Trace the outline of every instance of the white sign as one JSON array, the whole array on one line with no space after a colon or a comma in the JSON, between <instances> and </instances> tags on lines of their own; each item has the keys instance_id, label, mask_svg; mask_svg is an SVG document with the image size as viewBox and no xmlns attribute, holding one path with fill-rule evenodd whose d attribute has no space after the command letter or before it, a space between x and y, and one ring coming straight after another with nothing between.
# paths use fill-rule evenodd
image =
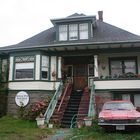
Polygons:
<instances>
[{"instance_id":1,"label":"white sign","mask_svg":"<svg viewBox=\"0 0 140 140\"><path fill-rule=\"evenodd\" d=\"M23 107L27 105L29 101L29 95L24 91L20 91L20 93L19 91L15 97L15 101L17 105L21 107L22 105Z\"/></svg>"}]
</instances>

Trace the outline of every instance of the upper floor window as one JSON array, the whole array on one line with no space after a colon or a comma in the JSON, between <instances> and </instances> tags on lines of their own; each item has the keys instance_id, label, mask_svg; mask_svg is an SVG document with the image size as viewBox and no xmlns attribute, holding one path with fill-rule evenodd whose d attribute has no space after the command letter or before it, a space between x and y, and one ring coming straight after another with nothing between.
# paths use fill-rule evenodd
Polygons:
<instances>
[{"instance_id":1,"label":"upper floor window","mask_svg":"<svg viewBox=\"0 0 140 140\"><path fill-rule=\"evenodd\" d=\"M79 24L79 31L80 39L88 39L88 23L83 23L85 24Z\"/></svg>"},{"instance_id":2,"label":"upper floor window","mask_svg":"<svg viewBox=\"0 0 140 140\"><path fill-rule=\"evenodd\" d=\"M89 35L89 30L88 23L83 23L81 24L75 24L63 25L59 25L59 41L76 40L80 39L80 40L84 39L88 39Z\"/></svg>"},{"instance_id":3,"label":"upper floor window","mask_svg":"<svg viewBox=\"0 0 140 140\"><path fill-rule=\"evenodd\" d=\"M30 79L33 79L34 77L34 63L35 59L34 56L21 56L19 57L15 57L15 79L21 80L22 79L28 79L26 80Z\"/></svg>"},{"instance_id":4,"label":"upper floor window","mask_svg":"<svg viewBox=\"0 0 140 140\"><path fill-rule=\"evenodd\" d=\"M78 24L73 24L69 25L69 40L77 40L78 38Z\"/></svg>"},{"instance_id":5,"label":"upper floor window","mask_svg":"<svg viewBox=\"0 0 140 140\"><path fill-rule=\"evenodd\" d=\"M60 25L59 28L59 41L66 41L67 39L67 25Z\"/></svg>"}]
</instances>

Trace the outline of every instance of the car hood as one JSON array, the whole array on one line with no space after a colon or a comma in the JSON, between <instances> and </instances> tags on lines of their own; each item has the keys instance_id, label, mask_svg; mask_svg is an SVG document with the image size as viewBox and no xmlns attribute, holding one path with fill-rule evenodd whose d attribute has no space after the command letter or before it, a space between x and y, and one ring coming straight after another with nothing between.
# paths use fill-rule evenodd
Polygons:
<instances>
[{"instance_id":1,"label":"car hood","mask_svg":"<svg viewBox=\"0 0 140 140\"><path fill-rule=\"evenodd\" d=\"M130 110L132 111L126 110L104 110L100 112L99 117L99 118L110 119L128 119L140 117L140 113L135 110Z\"/></svg>"}]
</instances>

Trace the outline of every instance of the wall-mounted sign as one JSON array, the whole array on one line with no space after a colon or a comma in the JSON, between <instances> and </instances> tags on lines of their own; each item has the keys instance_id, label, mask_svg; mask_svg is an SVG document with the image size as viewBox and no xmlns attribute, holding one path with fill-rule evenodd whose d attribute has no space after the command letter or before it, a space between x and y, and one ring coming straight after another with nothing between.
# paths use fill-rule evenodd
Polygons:
<instances>
[{"instance_id":1,"label":"wall-mounted sign","mask_svg":"<svg viewBox=\"0 0 140 140\"><path fill-rule=\"evenodd\" d=\"M20 91L20 93L19 91L15 97L15 101L17 105L21 107L22 105L23 107L27 105L29 101L29 95L24 91Z\"/></svg>"}]
</instances>

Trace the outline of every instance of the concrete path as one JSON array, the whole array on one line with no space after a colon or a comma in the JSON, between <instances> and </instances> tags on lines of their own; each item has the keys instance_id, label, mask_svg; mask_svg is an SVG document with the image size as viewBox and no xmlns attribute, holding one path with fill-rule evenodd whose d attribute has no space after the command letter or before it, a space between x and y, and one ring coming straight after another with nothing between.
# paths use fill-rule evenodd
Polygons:
<instances>
[{"instance_id":1,"label":"concrete path","mask_svg":"<svg viewBox=\"0 0 140 140\"><path fill-rule=\"evenodd\" d=\"M72 131L73 130L69 129L64 128L66 129L60 129L55 132L56 133L47 137L48 138L44 138L41 140L66 140L64 139L72 136Z\"/></svg>"}]
</instances>

